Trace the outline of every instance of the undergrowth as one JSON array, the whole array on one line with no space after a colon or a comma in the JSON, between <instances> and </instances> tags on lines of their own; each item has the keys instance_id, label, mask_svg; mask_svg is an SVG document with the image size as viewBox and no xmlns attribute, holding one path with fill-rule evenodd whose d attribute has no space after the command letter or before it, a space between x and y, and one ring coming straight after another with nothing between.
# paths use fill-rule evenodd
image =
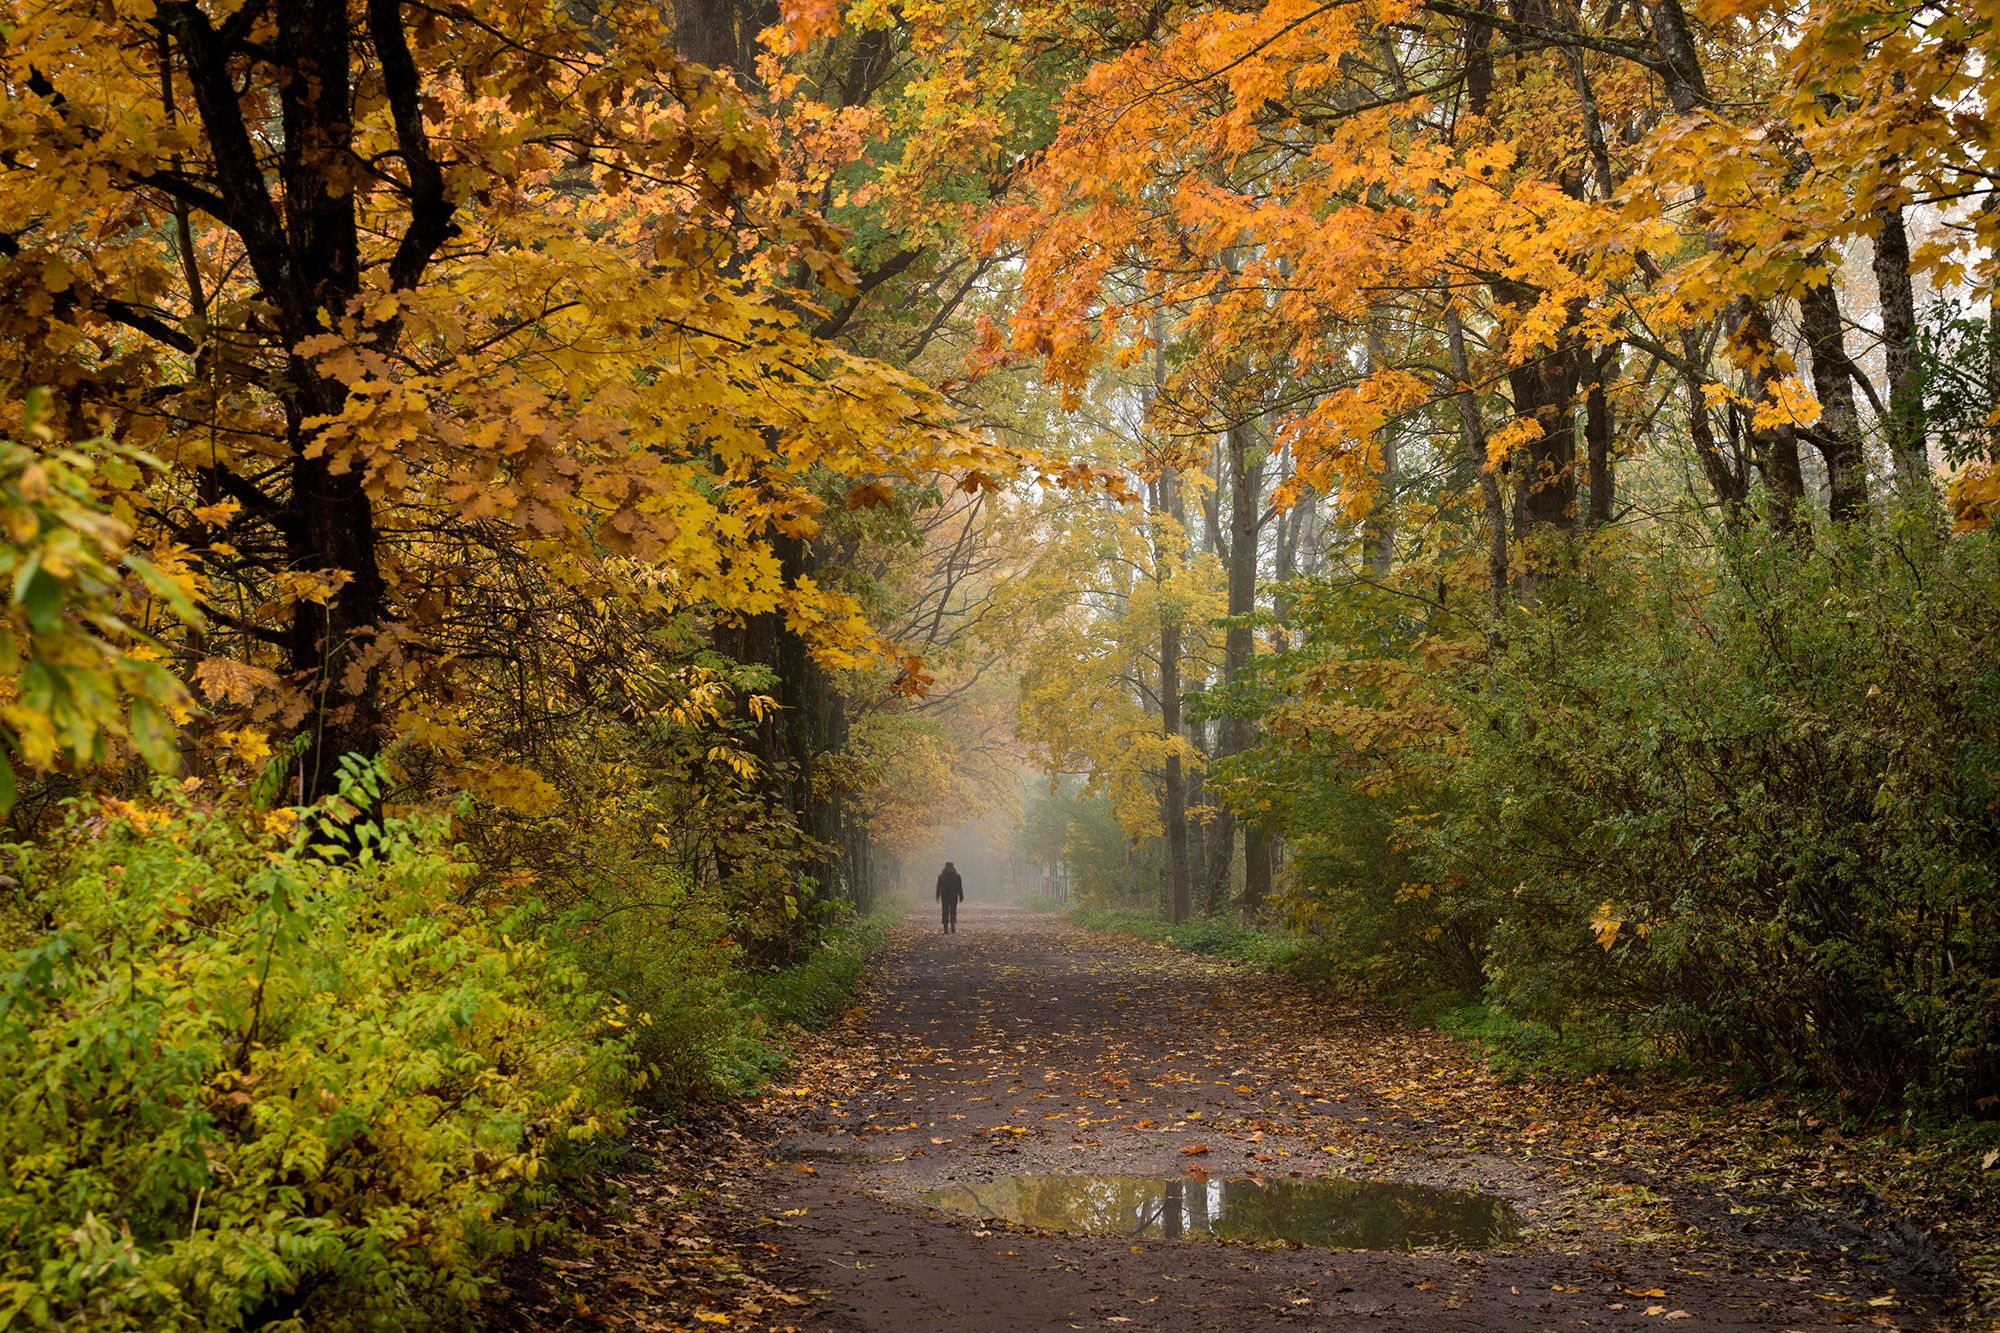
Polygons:
<instances>
[{"instance_id":1,"label":"undergrowth","mask_svg":"<svg viewBox=\"0 0 2000 1333\"><path fill-rule=\"evenodd\" d=\"M0 1328L390 1329L447 1319L479 1292L490 1260L541 1239L549 1185L625 1124L635 1080L634 1013L592 989L579 969L525 928L526 913L468 907L459 896L469 868L445 839L444 821L389 821L356 834L320 810L277 812L258 822L195 805L187 789L165 784L152 802L79 805L62 837L3 849L13 875L0 909L17 949L0 959Z\"/></svg>"},{"instance_id":2,"label":"undergrowth","mask_svg":"<svg viewBox=\"0 0 2000 1333\"><path fill-rule=\"evenodd\" d=\"M1607 1075L1629 1079L1651 1074L1688 1075L1693 1069L1674 1053L1662 1051L1616 1023L1578 1021L1558 1028L1544 1022L1517 1018L1489 1004L1466 1004L1459 995L1443 993L1419 1000L1406 1011L1411 1023L1437 1028L1476 1050L1489 1065L1503 1073L1523 1077L1551 1075L1579 1078Z\"/></svg>"},{"instance_id":3,"label":"undergrowth","mask_svg":"<svg viewBox=\"0 0 2000 1333\"><path fill-rule=\"evenodd\" d=\"M60 833L0 849L0 914L0 1329L409 1329L458 1323L501 1257L556 1235L554 1203L608 1161L639 1097L673 1113L755 1092L788 1064L792 1034L835 1018L850 1000L884 928L875 918L826 926L792 967L751 968L716 914L666 881L562 915L476 891L476 870L442 816L349 826L353 805L246 813L193 783L163 783L149 800L77 803Z\"/></svg>"},{"instance_id":4,"label":"undergrowth","mask_svg":"<svg viewBox=\"0 0 2000 1333\"><path fill-rule=\"evenodd\" d=\"M889 918L872 916L846 920L828 930L804 960L787 967L747 971L734 978L733 985L744 1021L751 1058L737 1062L714 1091L728 1098L748 1096L759 1091L790 1067L793 1035L826 1026L846 1011L861 983L869 960L880 946Z\"/></svg>"}]
</instances>

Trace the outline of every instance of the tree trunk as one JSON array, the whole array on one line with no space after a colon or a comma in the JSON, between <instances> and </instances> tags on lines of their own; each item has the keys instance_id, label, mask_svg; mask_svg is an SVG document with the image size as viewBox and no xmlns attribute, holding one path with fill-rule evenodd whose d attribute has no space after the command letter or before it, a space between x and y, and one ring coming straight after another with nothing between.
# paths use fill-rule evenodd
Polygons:
<instances>
[{"instance_id":1,"label":"tree trunk","mask_svg":"<svg viewBox=\"0 0 2000 1333\"><path fill-rule=\"evenodd\" d=\"M1812 440L1824 458L1829 480L1829 513L1834 522L1865 522L1870 508L1860 416L1852 382L1859 372L1845 349L1843 323L1835 288L1829 280L1806 290L1798 297L1802 328L1811 356L1812 381L1823 412Z\"/></svg>"},{"instance_id":2,"label":"tree trunk","mask_svg":"<svg viewBox=\"0 0 2000 1333\"><path fill-rule=\"evenodd\" d=\"M1987 409L1988 421L2000 416L2000 290L1996 290L1988 299L1987 334L1987 357L1985 375L1986 395L1984 405ZM2000 421L1987 431L1988 448L1994 456L2000 456Z\"/></svg>"},{"instance_id":3,"label":"tree trunk","mask_svg":"<svg viewBox=\"0 0 2000 1333\"><path fill-rule=\"evenodd\" d=\"M779 20L779 6L762 0L674 0L670 7L675 46L684 56L699 63L732 71L743 86L756 88L757 33Z\"/></svg>"},{"instance_id":4,"label":"tree trunk","mask_svg":"<svg viewBox=\"0 0 2000 1333\"><path fill-rule=\"evenodd\" d=\"M1507 373L1516 416L1534 422L1539 429L1528 441L1517 486L1523 520L1528 530L1569 531L1575 524L1577 481L1575 465L1574 401L1580 375L1581 350L1568 336L1530 362L1510 366ZM1495 296L1518 309L1535 304L1536 294L1516 283L1494 283Z\"/></svg>"},{"instance_id":5,"label":"tree trunk","mask_svg":"<svg viewBox=\"0 0 2000 1333\"><path fill-rule=\"evenodd\" d=\"M1697 45L1685 12L1678 0L1653 0L1648 6L1652 13L1655 46L1661 58L1659 73L1675 111L1683 117L1709 105L1711 101Z\"/></svg>"},{"instance_id":6,"label":"tree trunk","mask_svg":"<svg viewBox=\"0 0 2000 1333\"><path fill-rule=\"evenodd\" d=\"M1805 496L1795 428L1788 424L1757 426L1753 416L1750 422L1751 454L1773 496L1774 518L1780 530L1795 531L1801 523L1800 507ZM1776 401L1776 386L1783 377L1768 314L1761 304L1742 296L1733 304L1729 317L1733 324L1732 339L1745 363L1745 398L1754 406Z\"/></svg>"},{"instance_id":7,"label":"tree trunk","mask_svg":"<svg viewBox=\"0 0 2000 1333\"><path fill-rule=\"evenodd\" d=\"M311 802L338 790L340 763L347 756L375 757L387 739L387 723L381 704L380 670L371 653L375 632L388 621L386 586L379 569L372 510L357 468L333 475L324 456L306 456L305 432L294 432L291 503L295 513L287 543L287 558L292 569L345 571L350 578L324 605L303 599L294 606L287 636L287 663L295 681L309 691L317 706L308 713L303 733L309 741L299 759L297 799Z\"/></svg>"},{"instance_id":8,"label":"tree trunk","mask_svg":"<svg viewBox=\"0 0 2000 1333\"><path fill-rule=\"evenodd\" d=\"M1198 766L1184 774L1189 815L1187 840L1190 887L1205 885L1208 879L1207 867L1210 859L1208 841L1209 825L1195 823L1192 812L1209 803L1204 767ZM1183 729L1191 745L1202 754L1204 762L1212 758L1212 749L1205 725L1187 722L1185 716ZM1183 681L1184 688L1201 688L1201 681Z\"/></svg>"},{"instance_id":9,"label":"tree trunk","mask_svg":"<svg viewBox=\"0 0 2000 1333\"><path fill-rule=\"evenodd\" d=\"M1510 579L1506 512L1498 480L1488 463L1486 433L1473 387L1463 327L1457 313L1447 307L1444 318L1453 376L1458 386L1455 395L1460 420L1461 437L1468 462L1477 476L1488 539L1489 614L1493 633L1504 618Z\"/></svg>"},{"instance_id":10,"label":"tree trunk","mask_svg":"<svg viewBox=\"0 0 2000 1333\"><path fill-rule=\"evenodd\" d=\"M1922 374L1916 341L1916 324L1909 244L1901 208L1889 208L1876 211L1878 227L1872 263L1878 288L1888 395L1888 419L1883 424L1895 466L1898 488L1907 496L1927 495L1931 483Z\"/></svg>"},{"instance_id":11,"label":"tree trunk","mask_svg":"<svg viewBox=\"0 0 2000 1333\"><path fill-rule=\"evenodd\" d=\"M1396 536L1394 507L1398 482L1397 435L1394 424L1386 422L1375 432L1380 464L1376 476L1376 492L1364 524L1363 547L1364 566L1372 577L1379 579L1387 576L1394 563ZM1387 358L1380 313L1371 310L1366 330L1367 370L1372 374L1385 369Z\"/></svg>"},{"instance_id":12,"label":"tree trunk","mask_svg":"<svg viewBox=\"0 0 2000 1333\"><path fill-rule=\"evenodd\" d=\"M1274 837L1256 824L1246 824L1244 828L1245 883L1242 901L1245 916L1253 919L1261 913L1270 895L1274 861Z\"/></svg>"},{"instance_id":13,"label":"tree trunk","mask_svg":"<svg viewBox=\"0 0 2000 1333\"><path fill-rule=\"evenodd\" d=\"M1593 530L1608 525L1614 517L1615 487L1613 468L1615 421L1608 397L1606 373L1618 365L1618 349L1615 345L1587 358L1590 366L1586 395L1585 420L1587 503L1586 526Z\"/></svg>"},{"instance_id":14,"label":"tree trunk","mask_svg":"<svg viewBox=\"0 0 2000 1333\"><path fill-rule=\"evenodd\" d=\"M778 705L756 724L754 751L762 770L760 780L776 805L790 813L795 826L808 840L801 869L811 881L819 902L829 901L853 891L845 876L844 835L845 801L820 778L824 757L843 748L847 730L844 706L827 675L798 636L786 626L781 611L748 617L741 624L720 626L713 636L717 649L737 661L767 667L775 681L771 693ZM817 562L802 539L773 534L770 544L787 584L811 573Z\"/></svg>"},{"instance_id":15,"label":"tree trunk","mask_svg":"<svg viewBox=\"0 0 2000 1333\"><path fill-rule=\"evenodd\" d=\"M1167 846L1166 878L1171 919L1177 923L1186 920L1191 910L1191 885L1189 868L1186 782L1181 754L1169 751L1164 763L1162 803L1162 825ZM1159 632L1161 729L1169 743L1182 738L1181 625L1177 614L1163 610ZM1168 576L1169 545L1180 546L1185 543L1185 516L1177 472L1167 468L1158 483L1160 518L1156 516L1154 562L1156 582L1164 584Z\"/></svg>"},{"instance_id":16,"label":"tree trunk","mask_svg":"<svg viewBox=\"0 0 2000 1333\"><path fill-rule=\"evenodd\" d=\"M1230 485L1227 613L1232 619L1225 633L1222 687L1226 690L1241 683L1254 650L1254 631L1247 619L1254 611L1258 564L1262 460L1252 456L1251 429L1246 423L1230 426L1225 437ZM1217 802L1205 891L1205 908L1211 912L1218 910L1226 894L1233 865L1235 820L1225 803ZM1248 749L1253 725L1234 701L1219 720L1216 758L1228 758ZM1254 886L1259 901L1268 891L1268 881ZM1245 897L1250 898L1253 886L1246 882Z\"/></svg>"},{"instance_id":17,"label":"tree trunk","mask_svg":"<svg viewBox=\"0 0 2000 1333\"><path fill-rule=\"evenodd\" d=\"M309 802L338 789L340 761L347 756L375 757L387 737L374 635L391 619L373 515L361 468L345 457L329 457L308 420L339 415L348 390L296 349L349 309L361 290L359 224L348 176L353 153L353 17L345 0L302 0L273 10L272 57L290 75L278 87L282 137L273 198L246 120L226 39L194 5L162 7L157 20L164 39L180 54L215 161L216 184L229 199L227 222L241 240L288 356L287 374L276 388L285 401L290 493L274 507L289 569L345 576L325 605L304 599L294 606L285 635L286 667L311 703L297 733L302 742L295 796ZM416 98L415 70L393 60L398 51L408 61L397 6L378 0L368 10L376 44L384 53L384 88L392 100ZM405 247L415 258L391 273L402 286L414 282L428 253L417 223L445 227L450 211L414 218ZM428 154L417 142L404 145L414 183L421 188ZM413 214L431 200L413 187Z\"/></svg>"},{"instance_id":18,"label":"tree trunk","mask_svg":"<svg viewBox=\"0 0 2000 1333\"><path fill-rule=\"evenodd\" d=\"M1705 391L1706 381L1699 368L1702 355L1701 339L1694 331L1684 329L1681 336L1684 355L1681 366L1681 378L1686 395L1691 441L1697 460L1715 495L1726 524L1733 528L1742 525L1748 492L1747 478L1739 461L1724 457L1715 437Z\"/></svg>"}]
</instances>

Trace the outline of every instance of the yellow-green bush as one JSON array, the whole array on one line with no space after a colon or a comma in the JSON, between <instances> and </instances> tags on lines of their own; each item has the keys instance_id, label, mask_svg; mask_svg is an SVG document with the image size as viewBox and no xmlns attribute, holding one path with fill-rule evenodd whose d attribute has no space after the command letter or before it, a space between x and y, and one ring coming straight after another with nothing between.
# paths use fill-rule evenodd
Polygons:
<instances>
[{"instance_id":1,"label":"yellow-green bush","mask_svg":"<svg viewBox=\"0 0 2000 1333\"><path fill-rule=\"evenodd\" d=\"M801 937L799 960L784 967L755 967L732 937L730 913L716 902L716 890L693 885L685 874L655 868L646 882L606 875L592 895L550 930L595 986L649 1020L634 1033L634 1049L648 1071L648 1098L657 1106L677 1112L754 1093L788 1065L793 1031L818 1027L838 1016L859 986L867 961L880 942L885 924L876 918L839 918Z\"/></svg>"},{"instance_id":2,"label":"yellow-green bush","mask_svg":"<svg viewBox=\"0 0 2000 1333\"><path fill-rule=\"evenodd\" d=\"M165 787L152 803L79 807L64 837L4 851L17 886L0 891L0 939L19 946L0 960L0 1328L407 1328L461 1306L479 1287L482 1262L537 1236L536 1199L567 1155L622 1123L635 1063L622 1020L563 958L506 921L460 905L461 866L435 824L389 821L334 858L320 854L333 830L323 815L254 817L204 810L186 790Z\"/></svg>"}]
</instances>

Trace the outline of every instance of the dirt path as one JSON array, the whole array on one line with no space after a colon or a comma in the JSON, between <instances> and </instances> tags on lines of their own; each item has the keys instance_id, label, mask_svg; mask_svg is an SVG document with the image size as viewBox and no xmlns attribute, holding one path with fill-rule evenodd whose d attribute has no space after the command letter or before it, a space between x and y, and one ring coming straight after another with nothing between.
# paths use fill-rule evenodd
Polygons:
<instances>
[{"instance_id":1,"label":"dirt path","mask_svg":"<svg viewBox=\"0 0 2000 1333\"><path fill-rule=\"evenodd\" d=\"M1919 1233L1732 1187L1722 1161L1628 1125L1615 1105L1574 1107L1498 1083L1444 1040L1203 959L1074 929L1016 909L968 906L955 937L909 925L896 932L851 1037L804 1071L737 1221L774 1273L813 1303L797 1317L805 1328L832 1330L1250 1329L1307 1327L1496 1330L1674 1325L1691 1329L1932 1328L1952 1285ZM917 1191L1033 1171L1219 1176L1333 1174L1483 1190L1509 1199L1525 1222L1519 1242L1488 1251L1387 1253L1039 1233L926 1208Z\"/></svg>"},{"instance_id":2,"label":"dirt path","mask_svg":"<svg viewBox=\"0 0 2000 1333\"><path fill-rule=\"evenodd\" d=\"M954 937L918 918L894 932L860 1005L804 1059L793 1084L701 1134L657 1127L634 1136L635 1153L603 1200L575 1207L591 1247L524 1257L483 1311L486 1325L506 1330L751 1328L812 1333L1039 1333L1043 1330L1346 1329L1425 1330L1946 1328L1963 1287L1932 1237L1883 1208L1860 1182L1869 1157L1828 1135L1787 1139L1786 1119L1766 1107L1702 1116L1689 1091L1505 1084L1449 1041L1377 1011L1342 1007L1281 979L1010 909L969 905ZM1174 1179L1177 1197L1213 1199L1227 1181L1338 1177L1479 1191L1507 1200L1521 1221L1517 1239L1488 1250L1357 1250L1040 1232L927 1207L919 1191L968 1185L990 1199L1006 1195L1005 1177L1036 1173L1145 1175Z\"/></svg>"}]
</instances>

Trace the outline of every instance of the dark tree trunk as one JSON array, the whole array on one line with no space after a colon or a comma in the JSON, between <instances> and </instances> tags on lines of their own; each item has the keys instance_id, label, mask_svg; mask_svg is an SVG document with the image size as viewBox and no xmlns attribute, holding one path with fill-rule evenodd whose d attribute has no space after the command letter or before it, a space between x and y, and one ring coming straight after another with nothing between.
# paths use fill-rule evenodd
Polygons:
<instances>
[{"instance_id":1,"label":"dark tree trunk","mask_svg":"<svg viewBox=\"0 0 2000 1333\"><path fill-rule=\"evenodd\" d=\"M1614 346L1590 357L1585 409L1586 473L1588 495L1585 522L1592 530L1608 525L1614 517L1615 487L1613 464L1615 421L1608 397L1607 372L1615 369L1618 363L1618 348Z\"/></svg>"},{"instance_id":2,"label":"dark tree trunk","mask_svg":"<svg viewBox=\"0 0 2000 1333\"><path fill-rule=\"evenodd\" d=\"M1989 421L2000 415L2000 291L1995 291L1988 299L1987 332L1987 356L1985 376L1986 395L1984 404L1988 411ZM1987 431L1988 447L1994 456L2000 456L2000 424L1996 424Z\"/></svg>"},{"instance_id":3,"label":"dark tree trunk","mask_svg":"<svg viewBox=\"0 0 2000 1333\"><path fill-rule=\"evenodd\" d=\"M1259 543L1259 502L1261 498L1262 459L1253 455L1250 426L1238 423L1226 432L1230 502L1227 568L1227 611L1232 620L1225 632L1222 684L1225 690L1242 682L1254 649L1254 631L1247 619L1255 609ZM1210 913L1219 909L1227 892L1233 864L1236 820L1225 803L1217 802L1205 888L1205 907ZM1216 758L1227 758L1243 752L1251 744L1252 724L1235 703L1219 720ZM1268 881L1254 886L1258 901L1268 892ZM1254 887L1246 883L1245 898L1249 898Z\"/></svg>"},{"instance_id":4,"label":"dark tree trunk","mask_svg":"<svg viewBox=\"0 0 2000 1333\"><path fill-rule=\"evenodd\" d=\"M1171 751L1163 764L1162 825L1167 846L1166 873L1169 912L1174 922L1186 921L1191 909L1187 809L1187 786L1181 755ZM1162 615L1159 638L1160 674L1159 696L1162 734L1171 742L1182 738L1181 625L1177 616L1170 613ZM1185 541L1185 511L1177 472L1170 468L1163 471L1157 487L1159 513L1165 514L1164 523L1156 520L1154 562L1156 579L1163 583L1169 574L1168 565Z\"/></svg>"},{"instance_id":5,"label":"dark tree trunk","mask_svg":"<svg viewBox=\"0 0 2000 1333\"><path fill-rule=\"evenodd\" d=\"M281 381L265 386L282 399L290 461L283 495L261 495L249 479L216 472L209 478L234 496L250 495L278 534L288 569L333 575L341 581L324 605L308 601L295 605L282 637L286 666L309 704L298 730L301 748L295 795L308 802L337 789L342 758L376 756L387 738L377 634L394 616L380 562L376 517L359 461L331 452L311 421L340 415L348 389L297 349L349 311L362 289L360 230L353 187L355 51L364 34L375 54L374 86L391 110L408 211L385 275L395 289L413 288L450 232L454 209L431 151L421 109L425 90L408 46L398 0L371 0L358 12L344 0L303 0L272 7L270 33L253 50L248 27L215 25L198 4L171 0L156 11L162 54L179 61L212 157L207 178L186 178L177 158L153 182L182 200L193 199L236 235L269 309L269 324L288 363ZM251 120L276 103L276 172L265 170L272 133ZM376 350L390 352L398 334L393 326L376 332ZM191 270L191 299L200 305L199 272ZM268 89L257 81L266 67L272 71ZM245 65L253 71L248 93L242 81Z\"/></svg>"},{"instance_id":6,"label":"dark tree trunk","mask_svg":"<svg viewBox=\"0 0 2000 1333\"><path fill-rule=\"evenodd\" d=\"M378 564L372 508L358 466L340 467L318 451L303 418L337 415L346 401L345 387L321 375L309 358L293 353L289 366L296 397L288 437L292 457L287 556L293 569L344 571L349 579L323 606L303 600L293 608L287 651L289 671L319 700L308 749L301 755L300 794L310 801L338 787L340 761L348 755L375 756L385 740L378 671L366 657L373 633L386 621L386 590ZM345 183L345 165L352 143L350 27L347 0L305 0L276 10L278 58L288 75L278 89L284 141L277 174L283 195L284 246L294 272L279 319L292 348L319 332L320 312L345 312L360 290L359 238L354 193Z\"/></svg>"},{"instance_id":7,"label":"dark tree trunk","mask_svg":"<svg viewBox=\"0 0 2000 1333\"><path fill-rule=\"evenodd\" d=\"M1689 417L1690 437L1697 460L1716 497L1726 524L1734 528L1743 522L1749 482L1739 460L1725 457L1716 439L1706 397L1706 379L1699 369L1703 353L1700 337L1691 330L1682 330L1683 357L1680 368Z\"/></svg>"},{"instance_id":8,"label":"dark tree trunk","mask_svg":"<svg viewBox=\"0 0 2000 1333\"><path fill-rule=\"evenodd\" d=\"M1709 105L1711 101L1698 48L1689 22L1679 0L1652 0L1648 7L1652 12L1655 46L1661 58L1660 75L1675 111L1683 117Z\"/></svg>"},{"instance_id":9,"label":"dark tree trunk","mask_svg":"<svg viewBox=\"0 0 2000 1333\"><path fill-rule=\"evenodd\" d=\"M1244 826L1245 885L1242 902L1246 916L1254 917L1260 913L1269 897L1273 878L1274 852L1274 837L1265 830L1252 823Z\"/></svg>"},{"instance_id":10,"label":"dark tree trunk","mask_svg":"<svg viewBox=\"0 0 2000 1333\"><path fill-rule=\"evenodd\" d=\"M1530 528L1566 532L1573 527L1576 515L1573 400L1576 386L1575 348L1564 346L1545 353L1539 362L1510 368L1508 376L1517 415L1535 422L1539 431L1528 440L1519 484L1524 517Z\"/></svg>"},{"instance_id":11,"label":"dark tree trunk","mask_svg":"<svg viewBox=\"0 0 2000 1333\"><path fill-rule=\"evenodd\" d=\"M1528 530L1567 532L1575 525L1576 491L1574 402L1581 372L1581 351L1573 339L1567 337L1532 360L1508 367L1508 380L1516 416L1534 422L1538 428L1521 455L1522 469L1517 481L1522 520ZM1536 293L1516 283L1494 283L1495 297L1516 308L1531 306L1538 299Z\"/></svg>"},{"instance_id":12,"label":"dark tree trunk","mask_svg":"<svg viewBox=\"0 0 2000 1333\"><path fill-rule=\"evenodd\" d=\"M840 750L846 739L845 709L831 682L802 639L785 626L782 613L770 612L717 628L714 638L718 650L740 662L765 666L774 677L772 695L778 705L757 724L755 750L766 790L791 816L797 830L811 840L802 866L823 902L852 892L844 874L844 800L821 775L825 757ZM770 543L787 584L815 569L811 549L801 539L773 534Z\"/></svg>"},{"instance_id":13,"label":"dark tree trunk","mask_svg":"<svg viewBox=\"0 0 2000 1333\"><path fill-rule=\"evenodd\" d=\"M779 6L766 0L674 0L671 8L675 47L685 56L701 64L731 70L745 86L756 87L757 32L779 20Z\"/></svg>"},{"instance_id":14,"label":"dark tree trunk","mask_svg":"<svg viewBox=\"0 0 2000 1333\"><path fill-rule=\"evenodd\" d=\"M1788 424L1757 426L1752 418L1749 428L1753 458L1773 496L1774 519L1781 530L1792 531L1800 526L1804 487L1795 429ZM1746 297L1737 299L1730 313L1738 352L1746 358L1745 396L1753 406L1775 402L1775 387L1783 377L1768 316L1763 306Z\"/></svg>"},{"instance_id":15,"label":"dark tree trunk","mask_svg":"<svg viewBox=\"0 0 2000 1333\"><path fill-rule=\"evenodd\" d=\"M1872 263L1878 288L1887 388L1888 419L1883 423L1896 471L1898 488L1911 497L1927 493L1931 482L1922 373L1916 339L1916 322L1909 243L1901 208L1887 208L1876 212L1877 230Z\"/></svg>"},{"instance_id":16,"label":"dark tree trunk","mask_svg":"<svg viewBox=\"0 0 2000 1333\"><path fill-rule=\"evenodd\" d=\"M1469 21L1466 26L1465 85L1467 108L1472 117L1482 118L1486 115L1494 84L1494 64L1491 52L1493 28L1489 22ZM1474 7L1482 11L1491 10L1490 0L1482 0Z\"/></svg>"},{"instance_id":17,"label":"dark tree trunk","mask_svg":"<svg viewBox=\"0 0 2000 1333\"><path fill-rule=\"evenodd\" d=\"M1207 867L1209 860L1208 825L1194 823L1192 812L1207 804L1208 798L1204 768L1199 766L1184 773L1187 807L1190 812L1187 828L1188 882L1190 887L1207 884ZM1187 722L1184 716L1183 729L1191 745L1202 754L1204 762L1213 757L1211 745L1204 726ZM1183 681L1184 689L1199 683Z\"/></svg>"},{"instance_id":18,"label":"dark tree trunk","mask_svg":"<svg viewBox=\"0 0 2000 1333\"><path fill-rule=\"evenodd\" d=\"M1510 580L1506 511L1499 483L1488 463L1487 439L1476 393L1472 388L1470 367L1462 322L1453 310L1445 310L1445 327L1453 377L1457 387L1454 395L1460 419L1461 437L1467 461L1478 479L1488 545L1489 615L1494 632L1504 616Z\"/></svg>"},{"instance_id":19,"label":"dark tree trunk","mask_svg":"<svg viewBox=\"0 0 2000 1333\"><path fill-rule=\"evenodd\" d=\"M1811 356L1811 370L1815 393L1823 409L1813 439L1824 460L1829 478L1829 514L1835 522L1866 522L1869 510L1869 495L1859 410L1854 393L1854 378L1860 373L1845 349L1843 321L1836 292L1830 281L1807 289L1799 299L1802 328Z\"/></svg>"}]
</instances>

